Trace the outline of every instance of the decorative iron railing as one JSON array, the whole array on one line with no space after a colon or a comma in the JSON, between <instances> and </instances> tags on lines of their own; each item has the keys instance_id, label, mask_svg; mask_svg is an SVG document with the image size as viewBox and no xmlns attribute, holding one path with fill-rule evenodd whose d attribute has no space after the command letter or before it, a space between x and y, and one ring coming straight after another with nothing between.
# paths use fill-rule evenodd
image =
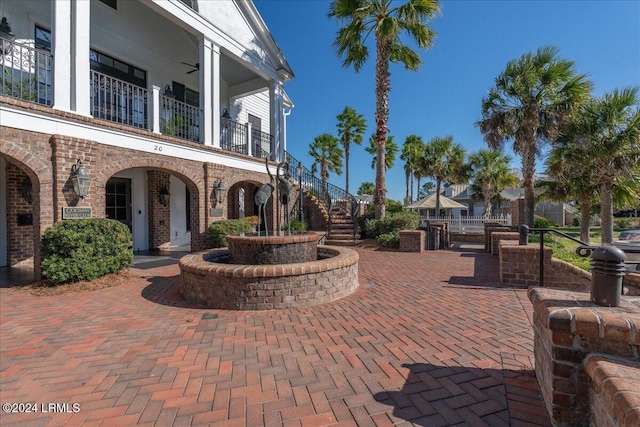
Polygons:
<instances>
[{"instance_id":1,"label":"decorative iron railing","mask_svg":"<svg viewBox=\"0 0 640 427\"><path fill-rule=\"evenodd\" d=\"M289 175L293 180L297 179L303 191L317 198L326 207L329 217L329 233L331 230L331 220L334 213L332 208L336 208L340 211L351 216L354 222L354 241L356 238L358 223L358 213L359 205L357 199L352 195L341 188L329 183L325 182L318 178L305 167L302 167L302 174L297 176L291 175L295 173L297 175L298 167L301 163L287 152L285 150L285 160L289 165Z\"/></svg>"},{"instance_id":2,"label":"decorative iron railing","mask_svg":"<svg viewBox=\"0 0 640 427\"><path fill-rule=\"evenodd\" d=\"M160 121L162 134L176 137L196 142L200 141L200 110L199 108L177 100L173 98L162 95L161 98Z\"/></svg>"},{"instance_id":3,"label":"decorative iron railing","mask_svg":"<svg viewBox=\"0 0 640 427\"><path fill-rule=\"evenodd\" d=\"M248 155L247 135L246 137L247 130L247 126L236 122L230 119L231 118L222 117L220 126L221 132L220 144L222 149Z\"/></svg>"},{"instance_id":4,"label":"decorative iron railing","mask_svg":"<svg viewBox=\"0 0 640 427\"><path fill-rule=\"evenodd\" d=\"M90 75L91 77L91 107L93 116L99 118L126 125L141 128L147 128L147 111L148 93L146 89L92 70Z\"/></svg>"},{"instance_id":5,"label":"decorative iron railing","mask_svg":"<svg viewBox=\"0 0 640 427\"><path fill-rule=\"evenodd\" d=\"M52 80L52 69L53 63L52 56L48 51L35 48L27 44L15 42L0 38L0 61L2 68L0 94L19 99L44 105L51 106L53 93Z\"/></svg>"},{"instance_id":6,"label":"decorative iron railing","mask_svg":"<svg viewBox=\"0 0 640 427\"><path fill-rule=\"evenodd\" d=\"M272 143L273 139L272 135L268 134L252 128L251 133L252 153L254 157L263 158L267 157L271 157L272 153Z\"/></svg>"}]
</instances>

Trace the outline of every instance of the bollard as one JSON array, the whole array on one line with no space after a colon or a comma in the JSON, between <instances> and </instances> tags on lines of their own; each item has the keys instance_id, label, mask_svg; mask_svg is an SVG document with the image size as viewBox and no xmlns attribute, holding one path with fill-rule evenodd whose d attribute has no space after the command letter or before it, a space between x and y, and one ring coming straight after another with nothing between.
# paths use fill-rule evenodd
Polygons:
<instances>
[{"instance_id":1,"label":"bollard","mask_svg":"<svg viewBox=\"0 0 640 427\"><path fill-rule=\"evenodd\" d=\"M618 248L610 246L596 248L592 253L591 268L592 275L591 294L591 301L601 306L614 307L620 306L620 297L622 293L622 284L626 271L624 262L626 259L626 254Z\"/></svg>"},{"instance_id":2,"label":"bollard","mask_svg":"<svg viewBox=\"0 0 640 427\"><path fill-rule=\"evenodd\" d=\"M529 228L527 225L523 224L519 226L519 234L520 232L519 239L519 245L528 245L528 242Z\"/></svg>"}]
</instances>

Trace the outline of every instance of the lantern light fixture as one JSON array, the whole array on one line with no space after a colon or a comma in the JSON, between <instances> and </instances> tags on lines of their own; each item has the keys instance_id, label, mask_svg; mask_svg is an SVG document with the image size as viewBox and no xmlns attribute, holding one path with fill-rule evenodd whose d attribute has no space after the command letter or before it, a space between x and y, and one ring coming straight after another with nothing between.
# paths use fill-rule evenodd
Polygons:
<instances>
[{"instance_id":1,"label":"lantern light fixture","mask_svg":"<svg viewBox=\"0 0 640 427\"><path fill-rule=\"evenodd\" d=\"M73 165L71 173L71 180L75 192L79 198L84 199L89 193L91 181L92 180L87 171L82 161L83 160L78 159L75 165Z\"/></svg>"},{"instance_id":2,"label":"lantern light fixture","mask_svg":"<svg viewBox=\"0 0 640 427\"><path fill-rule=\"evenodd\" d=\"M12 33L6 17L2 17L0 24L0 55L9 55L12 53L15 39L15 35Z\"/></svg>"},{"instance_id":3,"label":"lantern light fixture","mask_svg":"<svg viewBox=\"0 0 640 427\"><path fill-rule=\"evenodd\" d=\"M159 192L159 199L161 204L166 207L169 203L170 199L170 194L168 190L165 185Z\"/></svg>"},{"instance_id":4,"label":"lantern light fixture","mask_svg":"<svg viewBox=\"0 0 640 427\"><path fill-rule=\"evenodd\" d=\"M20 189L21 190L21 194L23 198L28 204L32 204L33 200L32 185L31 181L28 177L26 178L25 178L23 183Z\"/></svg>"},{"instance_id":5,"label":"lantern light fixture","mask_svg":"<svg viewBox=\"0 0 640 427\"><path fill-rule=\"evenodd\" d=\"M214 196L213 201L214 207L220 204L224 203L225 198L226 194L226 189L223 183L222 184L222 180L218 180L218 182L213 186Z\"/></svg>"}]
</instances>

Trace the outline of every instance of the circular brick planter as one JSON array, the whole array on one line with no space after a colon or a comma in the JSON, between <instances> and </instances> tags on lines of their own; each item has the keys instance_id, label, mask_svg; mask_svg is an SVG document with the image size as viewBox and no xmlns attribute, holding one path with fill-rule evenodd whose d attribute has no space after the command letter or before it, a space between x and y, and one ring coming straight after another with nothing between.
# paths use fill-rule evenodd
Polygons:
<instances>
[{"instance_id":1,"label":"circular brick planter","mask_svg":"<svg viewBox=\"0 0 640 427\"><path fill-rule=\"evenodd\" d=\"M180 259L181 281L181 294L188 301L212 308L238 310L259 310L280 309L311 306L328 302L344 297L354 292L358 286L358 252L348 248L317 245L318 259L314 261L273 265L228 264L229 252L226 248L190 254Z\"/></svg>"}]
</instances>

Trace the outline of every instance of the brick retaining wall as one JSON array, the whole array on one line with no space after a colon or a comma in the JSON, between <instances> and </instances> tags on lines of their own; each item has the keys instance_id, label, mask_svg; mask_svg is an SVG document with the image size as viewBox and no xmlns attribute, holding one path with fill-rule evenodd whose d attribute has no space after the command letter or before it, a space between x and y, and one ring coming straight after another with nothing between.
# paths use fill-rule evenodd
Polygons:
<instances>
[{"instance_id":1,"label":"brick retaining wall","mask_svg":"<svg viewBox=\"0 0 640 427\"><path fill-rule=\"evenodd\" d=\"M499 255L499 244L502 242L509 242L508 245L515 241L514 244L518 244L520 234L516 232L497 231L493 231L490 235L490 253L494 255Z\"/></svg>"}]
</instances>

